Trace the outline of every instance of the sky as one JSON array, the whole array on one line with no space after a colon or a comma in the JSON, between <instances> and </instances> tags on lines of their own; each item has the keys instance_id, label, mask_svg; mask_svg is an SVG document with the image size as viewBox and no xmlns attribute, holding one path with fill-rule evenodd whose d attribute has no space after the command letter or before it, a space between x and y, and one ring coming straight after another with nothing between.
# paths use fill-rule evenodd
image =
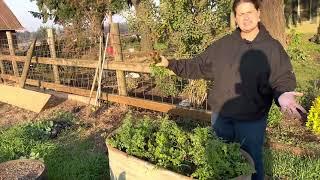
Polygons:
<instances>
[{"instance_id":1,"label":"sky","mask_svg":"<svg viewBox=\"0 0 320 180\"><path fill-rule=\"evenodd\" d=\"M25 29L26 30L32 32L32 31L36 31L40 26L44 26L49 27L55 26L53 22L51 21L50 21L45 24L42 23L42 20L33 17L28 11L34 11L39 12L35 1L31 2L30 0L4 0L4 1L6 4L14 14ZM120 22L124 22L125 20L122 18L118 16L114 17L116 19Z\"/></svg>"},{"instance_id":2,"label":"sky","mask_svg":"<svg viewBox=\"0 0 320 180\"><path fill-rule=\"evenodd\" d=\"M14 14L25 29L30 32L35 31L42 25L43 26L49 26L49 27L53 26L53 22L51 21L45 24L42 23L42 20L33 17L28 11L34 11L38 12L38 8L35 2L36 1L30 2L30 0L4 0L4 1L6 4Z\"/></svg>"}]
</instances>

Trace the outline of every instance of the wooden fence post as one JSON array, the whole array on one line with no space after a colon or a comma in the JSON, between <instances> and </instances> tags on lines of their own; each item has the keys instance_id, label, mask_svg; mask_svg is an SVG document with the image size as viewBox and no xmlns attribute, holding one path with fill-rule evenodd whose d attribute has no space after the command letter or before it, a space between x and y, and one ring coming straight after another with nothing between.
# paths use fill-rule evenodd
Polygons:
<instances>
[{"instance_id":1,"label":"wooden fence post","mask_svg":"<svg viewBox=\"0 0 320 180\"><path fill-rule=\"evenodd\" d=\"M57 56L56 55L55 43L55 39L53 31L53 29L49 28L47 29L48 39L48 43L49 45L51 58L52 58L56 61ZM57 65L53 65L53 69L54 79L55 83L60 84L60 80L59 75L58 67Z\"/></svg>"},{"instance_id":2,"label":"wooden fence post","mask_svg":"<svg viewBox=\"0 0 320 180\"><path fill-rule=\"evenodd\" d=\"M111 23L110 38L110 43L113 48L114 52L115 61L123 61L123 57L122 52L120 39L119 24L117 23ZM118 88L119 95L126 96L127 96L126 83L126 81L125 76L123 71L117 70L116 72Z\"/></svg>"},{"instance_id":3,"label":"wooden fence post","mask_svg":"<svg viewBox=\"0 0 320 180\"><path fill-rule=\"evenodd\" d=\"M6 34L9 47L9 51L11 56L15 56L15 54L13 40L11 31L6 31ZM14 59L14 61L12 61L13 71L15 76L18 77L19 77L19 73L17 63Z\"/></svg>"},{"instance_id":4,"label":"wooden fence post","mask_svg":"<svg viewBox=\"0 0 320 180\"><path fill-rule=\"evenodd\" d=\"M2 62L2 60L0 60L0 66L1 74L5 74L5 68Z\"/></svg>"},{"instance_id":5,"label":"wooden fence post","mask_svg":"<svg viewBox=\"0 0 320 180\"><path fill-rule=\"evenodd\" d=\"M33 55L33 51L36 43L36 38L31 44L29 49L28 50L26 59L24 65L21 77L19 83L19 87L24 88L28 73L30 67L31 61Z\"/></svg>"}]
</instances>

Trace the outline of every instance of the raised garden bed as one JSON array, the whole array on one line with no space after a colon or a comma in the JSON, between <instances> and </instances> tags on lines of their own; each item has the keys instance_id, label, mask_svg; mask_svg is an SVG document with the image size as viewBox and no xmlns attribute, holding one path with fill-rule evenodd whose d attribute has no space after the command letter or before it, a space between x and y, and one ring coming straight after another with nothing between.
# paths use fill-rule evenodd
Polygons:
<instances>
[{"instance_id":1,"label":"raised garden bed","mask_svg":"<svg viewBox=\"0 0 320 180\"><path fill-rule=\"evenodd\" d=\"M143 179L162 180L166 179L175 180L189 180L193 178L159 167L153 164L130 155L119 150L107 144L109 161L110 173L110 180L124 179L128 180L133 179ZM241 149L241 153L252 166L254 165L253 159L251 158L249 154L242 150ZM251 180L251 175L240 175L232 180Z\"/></svg>"},{"instance_id":2,"label":"raised garden bed","mask_svg":"<svg viewBox=\"0 0 320 180\"><path fill-rule=\"evenodd\" d=\"M175 179L179 180L190 179L251 179L251 176L254 171L254 164L252 159L249 154L240 149L240 145L235 143L229 144L225 143L214 135L209 128L195 128L190 131L179 127L176 123L165 118L160 118L153 120L149 117L140 118L129 114L125 119L121 127L107 137L107 144L111 179L150 179L154 180L161 179Z\"/></svg>"}]
</instances>

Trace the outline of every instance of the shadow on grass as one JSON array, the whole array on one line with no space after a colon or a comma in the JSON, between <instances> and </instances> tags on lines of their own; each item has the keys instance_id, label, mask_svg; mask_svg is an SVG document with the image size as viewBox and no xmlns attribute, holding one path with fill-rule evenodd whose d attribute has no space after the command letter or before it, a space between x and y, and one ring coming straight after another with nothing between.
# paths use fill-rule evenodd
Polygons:
<instances>
[{"instance_id":1,"label":"shadow on grass","mask_svg":"<svg viewBox=\"0 0 320 180\"><path fill-rule=\"evenodd\" d=\"M267 180L276 179L275 177L274 179L273 169L274 165L273 165L274 163L273 156L271 152L271 150L270 150L266 148L265 147L264 154L264 160L265 172L265 176Z\"/></svg>"},{"instance_id":2,"label":"shadow on grass","mask_svg":"<svg viewBox=\"0 0 320 180\"><path fill-rule=\"evenodd\" d=\"M90 137L81 138L78 132L70 132L67 134L63 134L60 138L56 140L56 146L44 157L44 161L48 169L48 179L75 179L79 180L84 179L109 179L109 168L106 154L104 150L100 149L96 149L94 139L94 135L88 136Z\"/></svg>"}]
</instances>

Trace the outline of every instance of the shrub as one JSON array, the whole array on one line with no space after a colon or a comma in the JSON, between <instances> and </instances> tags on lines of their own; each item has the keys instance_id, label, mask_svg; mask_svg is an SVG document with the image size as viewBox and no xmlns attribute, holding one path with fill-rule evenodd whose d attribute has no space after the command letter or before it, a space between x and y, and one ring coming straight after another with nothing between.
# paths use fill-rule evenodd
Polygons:
<instances>
[{"instance_id":1,"label":"shrub","mask_svg":"<svg viewBox=\"0 0 320 180\"><path fill-rule=\"evenodd\" d=\"M307 128L309 129L316 134L320 135L320 95L319 97L315 99L311 108L308 115L308 120L306 124Z\"/></svg>"}]
</instances>

